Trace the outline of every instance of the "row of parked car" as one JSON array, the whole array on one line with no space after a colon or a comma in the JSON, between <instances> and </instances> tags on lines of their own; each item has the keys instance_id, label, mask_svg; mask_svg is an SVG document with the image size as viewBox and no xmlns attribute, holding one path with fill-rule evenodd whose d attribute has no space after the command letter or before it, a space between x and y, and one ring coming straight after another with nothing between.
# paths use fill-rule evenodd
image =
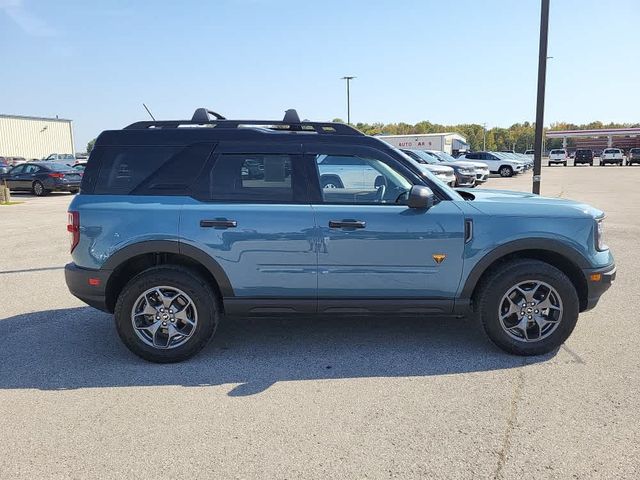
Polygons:
<instances>
[{"instance_id":1,"label":"row of parked car","mask_svg":"<svg viewBox=\"0 0 640 480\"><path fill-rule=\"evenodd\" d=\"M84 169L87 162L86 158L77 158L70 154L52 154L41 160L33 160L27 161L21 157L8 157L11 162L5 157L0 157L0 182L6 185L11 191L28 191L37 196L44 196L53 191L67 191L74 194L79 191Z\"/></svg>"},{"instance_id":2,"label":"row of parked car","mask_svg":"<svg viewBox=\"0 0 640 480\"><path fill-rule=\"evenodd\" d=\"M27 159L23 157L9 156L0 156L0 174L8 173L11 168L17 166L30 162L51 162L62 163L71 166L84 162L86 165L87 155L78 155L53 153L41 159Z\"/></svg>"},{"instance_id":3,"label":"row of parked car","mask_svg":"<svg viewBox=\"0 0 640 480\"><path fill-rule=\"evenodd\" d=\"M574 154L569 154L566 149L555 149L550 151L548 163L551 165L562 165L567 166L569 158L573 156L574 162L574 166L580 164L586 164L593 166L594 160L596 153L590 149L577 149ZM611 164L621 166L625 165L625 156L623 150L616 148L608 148L603 150L600 155L600 166ZM640 148L631 148L626 158L626 165L640 164Z\"/></svg>"}]
</instances>

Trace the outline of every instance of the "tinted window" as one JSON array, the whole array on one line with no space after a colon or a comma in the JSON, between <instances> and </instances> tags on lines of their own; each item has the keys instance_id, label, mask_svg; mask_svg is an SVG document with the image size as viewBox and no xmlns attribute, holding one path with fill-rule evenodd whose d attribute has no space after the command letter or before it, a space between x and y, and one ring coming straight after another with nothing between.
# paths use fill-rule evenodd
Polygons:
<instances>
[{"instance_id":1,"label":"tinted window","mask_svg":"<svg viewBox=\"0 0 640 480\"><path fill-rule=\"evenodd\" d=\"M19 165L10 170L10 173L13 175L19 174L23 173L25 166L26 165Z\"/></svg>"},{"instance_id":2,"label":"tinted window","mask_svg":"<svg viewBox=\"0 0 640 480\"><path fill-rule=\"evenodd\" d=\"M467 153L464 158L471 159L475 160L480 158L479 154L477 153Z\"/></svg>"},{"instance_id":3,"label":"tinted window","mask_svg":"<svg viewBox=\"0 0 640 480\"><path fill-rule=\"evenodd\" d=\"M98 194L133 195L184 195L189 194L189 189L200 173L211 152L213 145L204 143L190 146L160 146L106 147L100 150L101 162L94 193Z\"/></svg>"},{"instance_id":4,"label":"tinted window","mask_svg":"<svg viewBox=\"0 0 640 480\"><path fill-rule=\"evenodd\" d=\"M26 167L25 165L24 173L27 174L32 174L38 172L40 169L41 168L36 165L27 165Z\"/></svg>"},{"instance_id":5,"label":"tinted window","mask_svg":"<svg viewBox=\"0 0 640 480\"><path fill-rule=\"evenodd\" d=\"M256 203L289 203L302 200L305 196L303 191L305 183L299 162L294 162L292 156L287 154L220 154L215 160L213 167L206 177L207 185L201 185L199 189L201 197L205 200Z\"/></svg>"}]
</instances>

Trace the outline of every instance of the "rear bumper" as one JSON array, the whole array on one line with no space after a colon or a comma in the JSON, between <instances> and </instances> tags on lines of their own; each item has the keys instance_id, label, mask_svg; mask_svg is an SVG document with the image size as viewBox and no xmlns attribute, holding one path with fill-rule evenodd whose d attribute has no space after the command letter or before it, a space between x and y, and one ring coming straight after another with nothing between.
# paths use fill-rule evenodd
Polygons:
<instances>
[{"instance_id":1,"label":"rear bumper","mask_svg":"<svg viewBox=\"0 0 640 480\"><path fill-rule=\"evenodd\" d=\"M595 307L603 293L609 289L613 283L616 277L616 270L615 263L606 267L595 269L584 269L583 271L587 284L587 304L583 311L589 310Z\"/></svg>"},{"instance_id":2,"label":"rear bumper","mask_svg":"<svg viewBox=\"0 0 640 480\"><path fill-rule=\"evenodd\" d=\"M68 289L73 295L90 306L109 313L112 313L107 306L106 297L106 287L111 271L87 269L79 267L73 263L65 264L65 278Z\"/></svg>"}]
</instances>

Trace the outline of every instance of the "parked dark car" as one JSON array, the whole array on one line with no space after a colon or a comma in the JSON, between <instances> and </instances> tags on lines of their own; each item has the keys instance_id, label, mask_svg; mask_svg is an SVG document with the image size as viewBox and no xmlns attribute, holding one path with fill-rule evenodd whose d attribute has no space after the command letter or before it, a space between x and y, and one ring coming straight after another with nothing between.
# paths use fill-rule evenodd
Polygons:
<instances>
[{"instance_id":1,"label":"parked dark car","mask_svg":"<svg viewBox=\"0 0 640 480\"><path fill-rule=\"evenodd\" d=\"M0 174L0 181L5 181L10 190L17 191L31 191L37 196L43 196L53 191L68 191L71 193L78 193L82 177L81 173L64 164L46 161L48 162L31 162L13 167L8 173Z\"/></svg>"},{"instance_id":2,"label":"parked dark car","mask_svg":"<svg viewBox=\"0 0 640 480\"><path fill-rule=\"evenodd\" d=\"M574 166L581 164L588 164L593 167L593 161L594 155L592 149L579 149L575 151Z\"/></svg>"},{"instance_id":3,"label":"parked dark car","mask_svg":"<svg viewBox=\"0 0 640 480\"><path fill-rule=\"evenodd\" d=\"M627 156L627 165L632 165L636 163L640 164L640 148L631 148Z\"/></svg>"}]
</instances>

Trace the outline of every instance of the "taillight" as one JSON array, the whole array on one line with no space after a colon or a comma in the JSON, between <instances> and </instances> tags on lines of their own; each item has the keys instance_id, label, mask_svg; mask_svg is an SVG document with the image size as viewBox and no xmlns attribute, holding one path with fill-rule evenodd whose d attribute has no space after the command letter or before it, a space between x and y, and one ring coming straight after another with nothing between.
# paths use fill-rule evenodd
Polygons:
<instances>
[{"instance_id":1,"label":"taillight","mask_svg":"<svg viewBox=\"0 0 640 480\"><path fill-rule=\"evenodd\" d=\"M67 230L70 234L70 254L75 248L79 242L79 233L80 227L79 212L75 211L68 211L68 219Z\"/></svg>"},{"instance_id":2,"label":"taillight","mask_svg":"<svg viewBox=\"0 0 640 480\"><path fill-rule=\"evenodd\" d=\"M49 173L48 176L54 178L64 178L65 175L63 173L59 173L55 172L53 173Z\"/></svg>"}]
</instances>

